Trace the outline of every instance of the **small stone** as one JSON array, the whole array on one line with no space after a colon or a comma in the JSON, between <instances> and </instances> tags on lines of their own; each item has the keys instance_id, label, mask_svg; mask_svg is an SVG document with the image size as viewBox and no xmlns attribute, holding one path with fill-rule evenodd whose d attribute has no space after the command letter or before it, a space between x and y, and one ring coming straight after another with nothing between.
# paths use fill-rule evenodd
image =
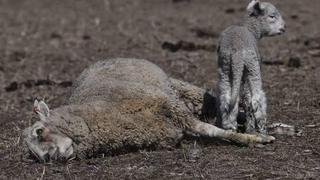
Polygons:
<instances>
[{"instance_id":1,"label":"small stone","mask_svg":"<svg viewBox=\"0 0 320 180\"><path fill-rule=\"evenodd\" d=\"M290 16L292 20L293 19L298 19L299 17L299 16L295 14Z\"/></svg>"},{"instance_id":2,"label":"small stone","mask_svg":"<svg viewBox=\"0 0 320 180\"><path fill-rule=\"evenodd\" d=\"M302 135L302 130L300 130L296 132L296 136L298 137L302 137L303 133Z\"/></svg>"},{"instance_id":3,"label":"small stone","mask_svg":"<svg viewBox=\"0 0 320 180\"><path fill-rule=\"evenodd\" d=\"M87 34L84 34L82 37L83 40L90 40L91 38L91 36Z\"/></svg>"},{"instance_id":4,"label":"small stone","mask_svg":"<svg viewBox=\"0 0 320 180\"><path fill-rule=\"evenodd\" d=\"M320 57L320 49L312 49L314 50L309 50L308 52L311 56L316 57Z\"/></svg>"},{"instance_id":5,"label":"small stone","mask_svg":"<svg viewBox=\"0 0 320 180\"><path fill-rule=\"evenodd\" d=\"M313 124L308 124L310 125L306 125L306 127L311 128L315 128L319 125Z\"/></svg>"},{"instance_id":6,"label":"small stone","mask_svg":"<svg viewBox=\"0 0 320 180\"><path fill-rule=\"evenodd\" d=\"M225 10L225 13L230 14L231 14L235 13L235 9L233 8L229 8Z\"/></svg>"},{"instance_id":7,"label":"small stone","mask_svg":"<svg viewBox=\"0 0 320 180\"><path fill-rule=\"evenodd\" d=\"M5 90L8 92L16 91L18 88L18 83L16 82L12 82L9 86L5 87Z\"/></svg>"},{"instance_id":8,"label":"small stone","mask_svg":"<svg viewBox=\"0 0 320 180\"><path fill-rule=\"evenodd\" d=\"M24 86L28 88L32 88L30 87L34 86L35 82L34 80L28 80L22 84L24 85Z\"/></svg>"},{"instance_id":9,"label":"small stone","mask_svg":"<svg viewBox=\"0 0 320 180\"><path fill-rule=\"evenodd\" d=\"M311 154L312 152L312 150L307 150L309 149L305 150L302 152L306 154Z\"/></svg>"},{"instance_id":10,"label":"small stone","mask_svg":"<svg viewBox=\"0 0 320 180\"><path fill-rule=\"evenodd\" d=\"M301 67L301 59L298 57L290 57L288 64L288 67L292 67L297 68Z\"/></svg>"},{"instance_id":11,"label":"small stone","mask_svg":"<svg viewBox=\"0 0 320 180\"><path fill-rule=\"evenodd\" d=\"M202 154L201 146L200 148L199 146L196 141L195 141L193 145L191 145L191 148L190 146L188 154L189 160L194 161L200 158Z\"/></svg>"},{"instance_id":12,"label":"small stone","mask_svg":"<svg viewBox=\"0 0 320 180\"><path fill-rule=\"evenodd\" d=\"M264 148L266 146L262 144L256 144L255 147L258 148Z\"/></svg>"},{"instance_id":13,"label":"small stone","mask_svg":"<svg viewBox=\"0 0 320 180\"><path fill-rule=\"evenodd\" d=\"M64 87L71 87L73 83L70 81L62 81L64 82L60 82L59 85L59 86Z\"/></svg>"},{"instance_id":14,"label":"small stone","mask_svg":"<svg viewBox=\"0 0 320 180\"><path fill-rule=\"evenodd\" d=\"M53 32L50 34L50 38L53 39L62 39L62 35L58 34L60 33Z\"/></svg>"}]
</instances>

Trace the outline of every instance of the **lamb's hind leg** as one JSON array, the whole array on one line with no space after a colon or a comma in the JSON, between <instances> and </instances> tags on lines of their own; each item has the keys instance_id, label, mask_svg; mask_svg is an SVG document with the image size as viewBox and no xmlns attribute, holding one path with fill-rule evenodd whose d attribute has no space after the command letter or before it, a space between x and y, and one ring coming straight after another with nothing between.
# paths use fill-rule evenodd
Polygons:
<instances>
[{"instance_id":1,"label":"lamb's hind leg","mask_svg":"<svg viewBox=\"0 0 320 180\"><path fill-rule=\"evenodd\" d=\"M241 85L244 66L244 58L241 53L236 53L230 58L229 62L223 62L228 65L223 64L219 64L219 107L218 120L221 121L221 127L225 129L230 130L237 131L237 119L239 108L239 101L240 87Z\"/></svg>"},{"instance_id":2,"label":"lamb's hind leg","mask_svg":"<svg viewBox=\"0 0 320 180\"><path fill-rule=\"evenodd\" d=\"M243 98L243 102L245 114L245 120L246 118L245 125L245 132L248 133L252 134L256 133L255 119L252 112L252 105L251 107L252 96L250 88L249 80L248 79L247 72L244 72L244 79L243 77L244 83L242 87L243 89L243 95L242 93Z\"/></svg>"},{"instance_id":3,"label":"lamb's hind leg","mask_svg":"<svg viewBox=\"0 0 320 180\"><path fill-rule=\"evenodd\" d=\"M218 90L217 117L216 125L225 129L231 129L236 130L237 126L237 125L234 121L230 121L229 117L231 96L231 87L230 83L229 76L227 75L219 69L219 77Z\"/></svg>"},{"instance_id":4,"label":"lamb's hind leg","mask_svg":"<svg viewBox=\"0 0 320 180\"><path fill-rule=\"evenodd\" d=\"M267 114L267 106L266 97L264 92L262 88L262 82L261 77L260 66L259 61L254 61L247 65L247 83L248 89L247 96L245 104L247 106L246 108L248 121L246 125L247 125L247 129L248 131L252 131L253 126L257 132L266 134ZM250 133L252 132L247 132Z\"/></svg>"}]
</instances>

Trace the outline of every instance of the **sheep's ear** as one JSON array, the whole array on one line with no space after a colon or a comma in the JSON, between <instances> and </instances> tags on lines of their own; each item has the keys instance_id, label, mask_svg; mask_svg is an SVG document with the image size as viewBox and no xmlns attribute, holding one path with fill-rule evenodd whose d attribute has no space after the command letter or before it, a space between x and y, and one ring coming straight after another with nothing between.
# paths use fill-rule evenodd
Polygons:
<instances>
[{"instance_id":1,"label":"sheep's ear","mask_svg":"<svg viewBox=\"0 0 320 180\"><path fill-rule=\"evenodd\" d=\"M49 117L50 110L49 109L49 108L46 103L42 100L41 101L35 100L34 103L33 111L37 114L38 114L41 120L45 121L47 117Z\"/></svg>"},{"instance_id":2,"label":"sheep's ear","mask_svg":"<svg viewBox=\"0 0 320 180\"><path fill-rule=\"evenodd\" d=\"M256 17L263 14L263 10L262 10L260 1L258 0L252 0L247 7L247 10L250 16L256 16Z\"/></svg>"}]
</instances>

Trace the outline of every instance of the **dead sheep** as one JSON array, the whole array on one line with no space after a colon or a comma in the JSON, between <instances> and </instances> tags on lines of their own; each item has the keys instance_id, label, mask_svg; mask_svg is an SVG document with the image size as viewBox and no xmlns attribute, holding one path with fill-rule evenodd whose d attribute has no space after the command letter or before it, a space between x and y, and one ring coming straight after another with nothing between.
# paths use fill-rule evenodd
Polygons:
<instances>
[{"instance_id":1,"label":"dead sheep","mask_svg":"<svg viewBox=\"0 0 320 180\"><path fill-rule=\"evenodd\" d=\"M39 116L39 120L23 131L25 150L42 161L68 159L72 157L83 158L95 157L100 154L108 155L125 153L142 149L158 149L175 147L185 134L199 135L211 138L218 138L243 144L256 143L270 143L276 139L272 136L257 134L244 134L221 129L213 125L200 121L199 117L203 112L204 98L206 91L188 83L168 77L159 67L149 61L138 59L126 59L118 58L98 62L85 70L76 81L71 95L66 105L50 110L44 101L35 101L34 110Z\"/></svg>"}]
</instances>

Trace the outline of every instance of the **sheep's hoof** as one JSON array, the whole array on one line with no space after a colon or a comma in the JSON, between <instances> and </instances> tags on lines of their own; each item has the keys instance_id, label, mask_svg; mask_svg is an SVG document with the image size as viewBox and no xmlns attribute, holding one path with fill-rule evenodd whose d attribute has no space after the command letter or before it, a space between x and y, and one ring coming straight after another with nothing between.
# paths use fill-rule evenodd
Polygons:
<instances>
[{"instance_id":1,"label":"sheep's hoof","mask_svg":"<svg viewBox=\"0 0 320 180\"><path fill-rule=\"evenodd\" d=\"M261 144L265 144L272 143L276 140L276 138L272 136L263 134L258 134L257 136L259 137L260 141Z\"/></svg>"}]
</instances>

